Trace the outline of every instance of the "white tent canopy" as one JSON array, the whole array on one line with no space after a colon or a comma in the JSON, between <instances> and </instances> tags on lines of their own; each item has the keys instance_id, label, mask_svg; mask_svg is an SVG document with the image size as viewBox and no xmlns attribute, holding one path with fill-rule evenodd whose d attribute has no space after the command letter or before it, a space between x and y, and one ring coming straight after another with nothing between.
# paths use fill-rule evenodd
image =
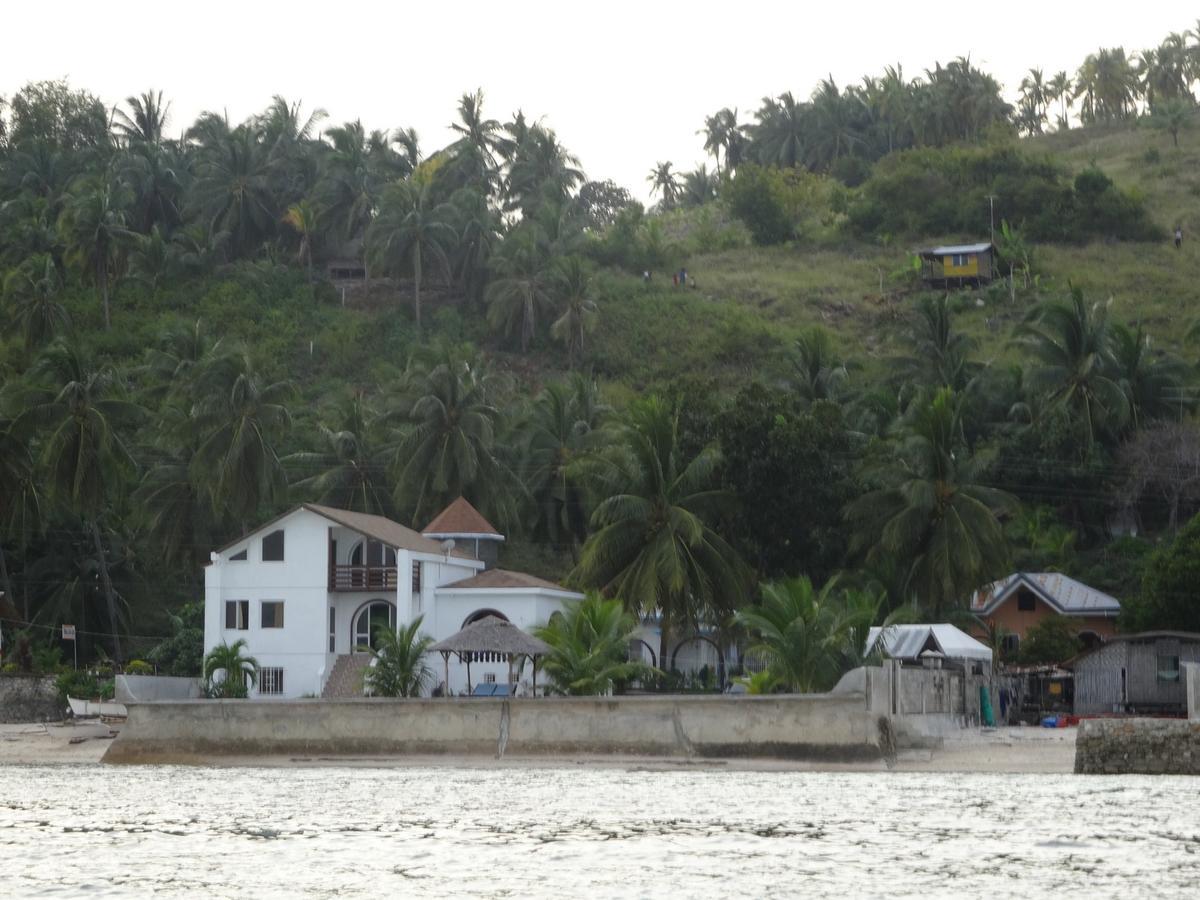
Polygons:
<instances>
[{"instance_id":1,"label":"white tent canopy","mask_svg":"<svg viewBox=\"0 0 1200 900\"><path fill-rule=\"evenodd\" d=\"M992 662L993 654L989 647L950 624L905 624L870 628L864 652L870 653L876 649L882 635L883 654L894 659L920 660L923 652L932 650L950 659L968 659Z\"/></svg>"}]
</instances>

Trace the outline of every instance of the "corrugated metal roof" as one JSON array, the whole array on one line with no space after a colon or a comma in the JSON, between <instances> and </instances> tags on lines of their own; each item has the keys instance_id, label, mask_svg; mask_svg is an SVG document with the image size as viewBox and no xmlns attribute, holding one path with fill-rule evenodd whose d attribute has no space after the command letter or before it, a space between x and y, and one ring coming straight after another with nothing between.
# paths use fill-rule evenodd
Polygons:
<instances>
[{"instance_id":1,"label":"corrugated metal roof","mask_svg":"<svg viewBox=\"0 0 1200 900\"><path fill-rule=\"evenodd\" d=\"M946 255L979 253L992 248L991 244L986 242L972 244L939 246L931 249L925 252L935 255Z\"/></svg>"},{"instance_id":2,"label":"corrugated metal roof","mask_svg":"<svg viewBox=\"0 0 1200 900\"><path fill-rule=\"evenodd\" d=\"M1060 573L1015 573L975 593L971 601L971 609L982 614L989 614L1009 599L1021 585L1025 585L1060 613L1067 615L1115 615L1122 607L1116 598Z\"/></svg>"},{"instance_id":3,"label":"corrugated metal roof","mask_svg":"<svg viewBox=\"0 0 1200 900\"><path fill-rule=\"evenodd\" d=\"M993 658L991 649L951 624L905 624L885 627L873 627L869 630L865 652L871 652L883 634L883 648L887 656L896 659L920 659L922 652L933 649L952 659L975 659L991 662Z\"/></svg>"}]
</instances>

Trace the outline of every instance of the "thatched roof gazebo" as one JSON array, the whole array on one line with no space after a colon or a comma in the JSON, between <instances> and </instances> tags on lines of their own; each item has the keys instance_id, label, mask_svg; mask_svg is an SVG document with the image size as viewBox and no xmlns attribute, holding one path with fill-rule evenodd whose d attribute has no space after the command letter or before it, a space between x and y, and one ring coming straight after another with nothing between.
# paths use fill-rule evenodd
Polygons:
<instances>
[{"instance_id":1,"label":"thatched roof gazebo","mask_svg":"<svg viewBox=\"0 0 1200 900\"><path fill-rule=\"evenodd\" d=\"M441 653L444 661L447 692L449 684L449 658L452 653L467 666L467 693L472 691L470 667L472 661L506 661L509 665L509 684L513 679L513 662L520 657L529 658L533 664L533 689L536 696L536 674L538 658L546 655L552 650L548 644L528 634L509 622L494 616L488 616L478 621L471 623L455 634L431 646L429 650Z\"/></svg>"}]
</instances>

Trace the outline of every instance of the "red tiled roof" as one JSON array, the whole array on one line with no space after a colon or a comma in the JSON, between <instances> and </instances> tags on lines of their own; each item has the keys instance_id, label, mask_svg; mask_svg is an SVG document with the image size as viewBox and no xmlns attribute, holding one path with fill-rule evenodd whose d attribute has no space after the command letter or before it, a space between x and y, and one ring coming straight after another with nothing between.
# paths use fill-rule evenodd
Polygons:
<instances>
[{"instance_id":1,"label":"red tiled roof","mask_svg":"<svg viewBox=\"0 0 1200 900\"><path fill-rule=\"evenodd\" d=\"M488 535L503 536L461 495L431 521L421 532L426 535Z\"/></svg>"}]
</instances>

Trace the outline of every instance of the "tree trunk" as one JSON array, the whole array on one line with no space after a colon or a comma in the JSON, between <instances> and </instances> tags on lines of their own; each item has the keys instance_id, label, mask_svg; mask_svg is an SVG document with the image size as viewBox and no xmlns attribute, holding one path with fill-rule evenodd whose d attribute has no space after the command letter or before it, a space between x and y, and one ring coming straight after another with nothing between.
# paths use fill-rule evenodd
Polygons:
<instances>
[{"instance_id":1,"label":"tree trunk","mask_svg":"<svg viewBox=\"0 0 1200 900\"><path fill-rule=\"evenodd\" d=\"M413 259L414 271L414 308L416 332L418 340L420 340L422 331L421 320L421 296L420 296L422 273L420 246L418 242L414 247Z\"/></svg>"},{"instance_id":2,"label":"tree trunk","mask_svg":"<svg viewBox=\"0 0 1200 900\"><path fill-rule=\"evenodd\" d=\"M659 660L659 667L664 673L669 672L669 658L670 636L671 625L669 617L665 610L660 610L660 637Z\"/></svg>"},{"instance_id":3,"label":"tree trunk","mask_svg":"<svg viewBox=\"0 0 1200 900\"><path fill-rule=\"evenodd\" d=\"M16 609L16 598L7 566L6 557L2 541L0 541L0 586L3 590L4 596L13 604L13 608ZM28 620L27 610L25 617Z\"/></svg>"},{"instance_id":4,"label":"tree trunk","mask_svg":"<svg viewBox=\"0 0 1200 900\"><path fill-rule=\"evenodd\" d=\"M101 579L106 601L107 612L112 630L114 657L117 662L123 661L115 597L109 573L108 566L100 533L96 520L92 519L89 523L95 549L97 553L100 566Z\"/></svg>"},{"instance_id":5,"label":"tree trunk","mask_svg":"<svg viewBox=\"0 0 1200 900\"><path fill-rule=\"evenodd\" d=\"M105 326L106 330L111 329L109 295L109 288L106 268L102 269L98 274L98 278L102 301Z\"/></svg>"}]
</instances>

